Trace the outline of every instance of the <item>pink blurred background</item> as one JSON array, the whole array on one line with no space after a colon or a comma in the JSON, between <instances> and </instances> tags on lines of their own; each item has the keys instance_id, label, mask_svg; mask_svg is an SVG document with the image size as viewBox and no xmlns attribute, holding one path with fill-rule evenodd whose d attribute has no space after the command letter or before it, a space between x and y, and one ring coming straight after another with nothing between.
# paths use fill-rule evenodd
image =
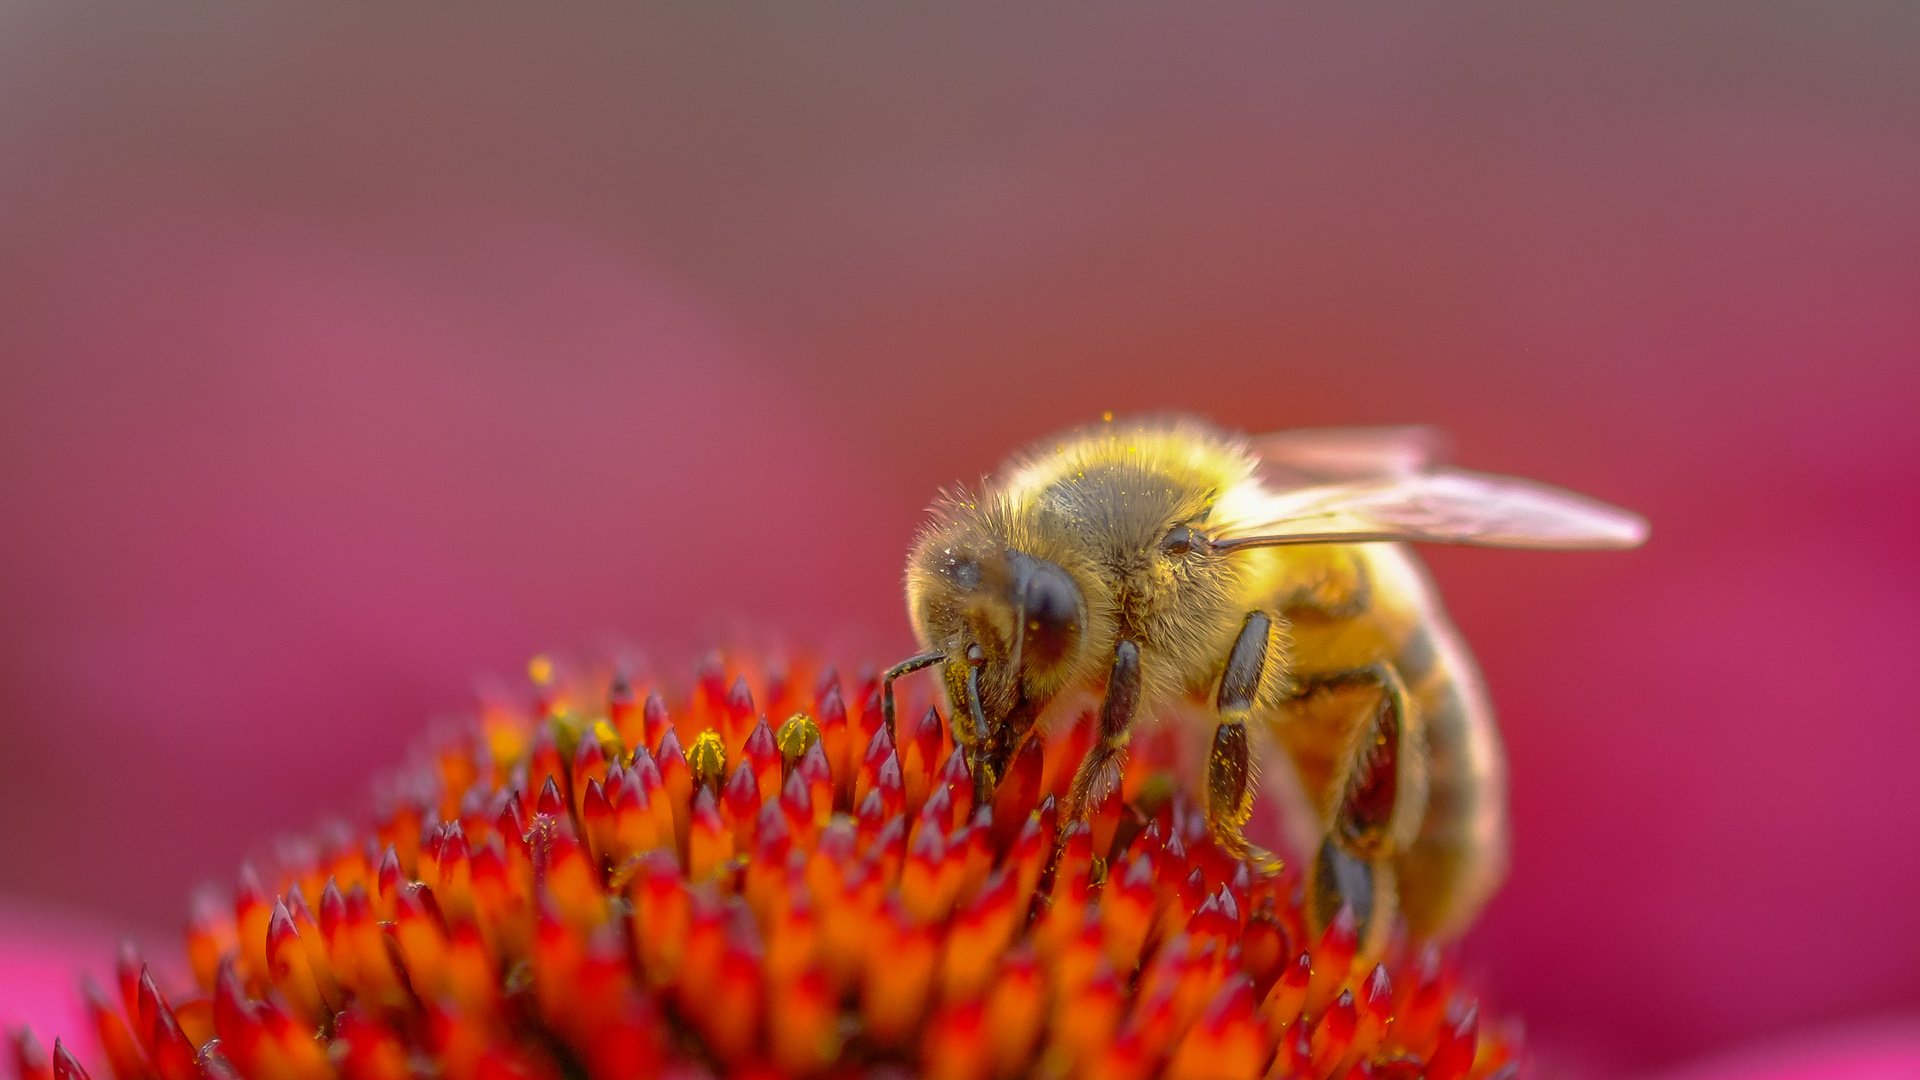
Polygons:
<instances>
[{"instance_id":1,"label":"pink blurred background","mask_svg":"<svg viewBox=\"0 0 1920 1080\"><path fill-rule=\"evenodd\" d=\"M1517 869L1468 951L1547 1057L1591 1071L1649 1068L1837 1023L1920 1024L1920 730L1909 682L1920 647L1920 306L1920 8L1650 5L1564 12L1106 14L702 9L663 19L273 13L9 7L0 34L0 919L73 938L93 962L120 931L167 942L191 893L279 835L354 806L433 716L459 712L477 675L516 673L532 651L630 641L682 656L750 621L885 660L908 643L897 590L902 552L934 488L988 470L1014 444L1108 410L1193 409L1239 427L1424 420L1450 428L1466 464L1545 477L1645 511L1657 527L1644 552L1580 556L1438 551L1432 560L1490 677L1512 755ZM0 952L0 984L35 979L45 950ZM0 991L1 1011L50 1022L54 1000Z\"/></svg>"}]
</instances>

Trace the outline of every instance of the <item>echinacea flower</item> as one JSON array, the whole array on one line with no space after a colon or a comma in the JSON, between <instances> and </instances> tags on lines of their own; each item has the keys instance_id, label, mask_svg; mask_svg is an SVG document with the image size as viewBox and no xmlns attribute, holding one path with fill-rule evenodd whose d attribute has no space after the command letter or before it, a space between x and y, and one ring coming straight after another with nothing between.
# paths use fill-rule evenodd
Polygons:
<instances>
[{"instance_id":1,"label":"echinacea flower","mask_svg":"<svg viewBox=\"0 0 1920 1080\"><path fill-rule=\"evenodd\" d=\"M1055 805L1084 746L1085 724L1026 742L984 805L937 711L921 704L886 731L875 676L857 678L763 663L709 664L681 699L637 691L622 677L561 676L541 658L530 705L489 705L393 786L373 822L296 849L268 874L245 870L233 894L200 907L185 936L186 975L169 980L128 954L110 991L88 989L85 1003L108 1071L122 1080L222 1078L392 1080L665 1076L1002 1078L1485 1077L1518 1072L1516 1040L1485 1021L1439 952L1394 944L1381 956L1362 955L1350 917L1312 934L1302 912L1298 877L1224 855L1166 764L1173 756L1152 731L1139 740L1124 785L1082 821L1063 821ZM89 1073L61 1042L49 1053L24 1033L14 1038L14 1068L23 1080L78 1080Z\"/></svg>"}]
</instances>

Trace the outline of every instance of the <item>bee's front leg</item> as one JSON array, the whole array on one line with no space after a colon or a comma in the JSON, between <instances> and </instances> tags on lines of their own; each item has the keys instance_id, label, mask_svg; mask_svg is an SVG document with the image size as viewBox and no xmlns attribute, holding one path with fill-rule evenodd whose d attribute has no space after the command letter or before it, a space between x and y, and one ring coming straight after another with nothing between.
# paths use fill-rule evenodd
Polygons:
<instances>
[{"instance_id":1,"label":"bee's front leg","mask_svg":"<svg viewBox=\"0 0 1920 1080\"><path fill-rule=\"evenodd\" d=\"M1309 874L1309 914L1316 926L1324 928L1345 905L1352 913L1363 941L1386 928L1394 909L1394 884L1389 860L1417 830L1425 804L1424 762L1407 730L1411 712L1406 688L1393 664L1378 663L1361 668L1303 676L1297 682L1294 695L1298 699L1351 687L1377 690L1376 702L1355 729L1335 773L1328 827Z\"/></svg>"},{"instance_id":2,"label":"bee's front leg","mask_svg":"<svg viewBox=\"0 0 1920 1080\"><path fill-rule=\"evenodd\" d=\"M1224 850L1238 857L1252 855L1262 861L1276 861L1256 850L1245 839L1242 831L1252 812L1253 778L1248 726L1270 663L1275 657L1275 619L1263 611L1249 612L1229 654L1221 678L1216 699L1217 724L1208 758L1206 815L1212 835Z\"/></svg>"},{"instance_id":3,"label":"bee's front leg","mask_svg":"<svg viewBox=\"0 0 1920 1080\"><path fill-rule=\"evenodd\" d=\"M1141 680L1139 644L1130 640L1122 640L1117 646L1099 716L1095 741L1076 771L1069 792L1065 810L1068 821L1083 818L1118 785L1125 759L1130 730L1141 694Z\"/></svg>"}]
</instances>

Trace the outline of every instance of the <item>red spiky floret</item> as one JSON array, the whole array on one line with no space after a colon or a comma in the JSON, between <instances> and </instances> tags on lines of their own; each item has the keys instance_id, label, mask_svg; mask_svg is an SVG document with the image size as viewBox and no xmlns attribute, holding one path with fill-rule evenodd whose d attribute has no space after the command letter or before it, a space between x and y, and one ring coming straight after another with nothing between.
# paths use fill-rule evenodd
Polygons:
<instances>
[{"instance_id":1,"label":"red spiky floret","mask_svg":"<svg viewBox=\"0 0 1920 1080\"><path fill-rule=\"evenodd\" d=\"M1268 872L1219 851L1177 784L1147 782L1167 768L1156 738L1138 739L1125 785L1079 821L1062 821L1057 804L1087 743L1083 724L1020 746L988 804L976 805L970 768L936 709L909 701L897 736L882 725L875 680L712 658L683 697L612 674L599 681L537 658L532 700L520 709L492 703L458 736L441 740L366 827L297 846L269 873L244 868L230 897L196 905L185 937L188 981L167 986L130 954L118 969L117 997L86 991L103 1079L398 1080L672 1075L857 1077L900 1073L964 1080L1021 1076L1230 1078L1511 1075L1520 1065L1513 1038L1481 1017L1437 952L1365 954L1349 913L1311 936L1292 871ZM24 1033L12 1040L11 1071L24 1080L82 1080L88 1074L60 1042L50 1055Z\"/></svg>"}]
</instances>

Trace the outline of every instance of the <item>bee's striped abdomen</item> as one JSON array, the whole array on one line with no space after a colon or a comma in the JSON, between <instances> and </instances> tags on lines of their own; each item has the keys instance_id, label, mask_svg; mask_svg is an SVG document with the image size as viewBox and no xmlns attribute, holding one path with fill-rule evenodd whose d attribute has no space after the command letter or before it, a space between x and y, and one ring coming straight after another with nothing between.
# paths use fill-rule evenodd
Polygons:
<instances>
[{"instance_id":1,"label":"bee's striped abdomen","mask_svg":"<svg viewBox=\"0 0 1920 1080\"><path fill-rule=\"evenodd\" d=\"M1376 544L1301 550L1307 557L1288 556L1294 580L1282 605L1292 632L1291 675L1295 686L1310 685L1316 677L1390 664L1408 694L1403 752L1417 757L1401 796L1425 802L1394 841L1400 850L1393 860L1401 907L1410 928L1422 936L1453 932L1476 913L1505 871L1504 771L1478 671L1411 551L1400 545ZM1329 823L1339 792L1334 790L1379 700L1379 687L1352 683L1281 704L1275 729L1324 828Z\"/></svg>"},{"instance_id":2,"label":"bee's striped abdomen","mask_svg":"<svg viewBox=\"0 0 1920 1080\"><path fill-rule=\"evenodd\" d=\"M1444 615L1437 612L1423 627L1435 646L1433 666L1425 678L1410 684L1410 695L1422 716L1421 728L1427 765L1427 805L1418 834L1395 862L1402 913L1415 933L1449 935L1464 928L1505 876L1507 856L1505 765L1495 737L1490 707L1476 665Z\"/></svg>"}]
</instances>

